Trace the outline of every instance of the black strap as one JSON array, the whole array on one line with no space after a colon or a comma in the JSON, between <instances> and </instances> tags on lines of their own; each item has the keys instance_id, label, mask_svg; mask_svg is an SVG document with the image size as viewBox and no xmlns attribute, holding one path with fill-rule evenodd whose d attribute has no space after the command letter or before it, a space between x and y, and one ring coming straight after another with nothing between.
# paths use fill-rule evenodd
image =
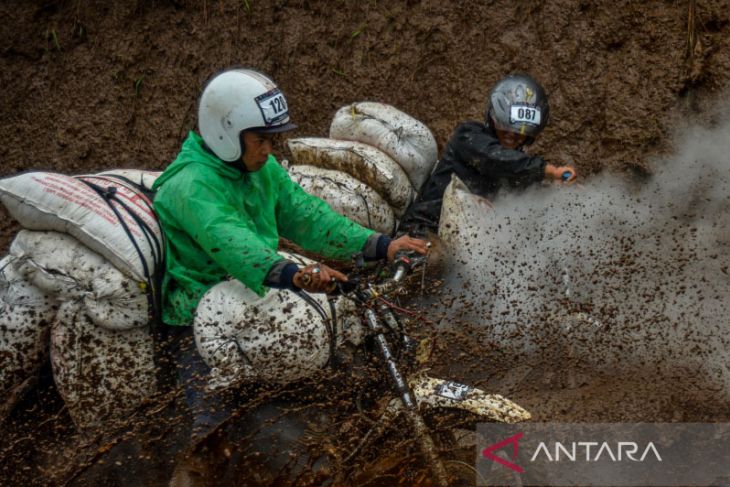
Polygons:
<instances>
[{"instance_id":1,"label":"black strap","mask_svg":"<svg viewBox=\"0 0 730 487\"><path fill-rule=\"evenodd\" d=\"M117 187L109 186L105 188L89 181L78 178L103 199L114 213L137 253L143 268L143 273L150 291L146 293L150 309L152 313L153 324L157 327L161 319L161 278L164 262L164 248L152 229L123 201L117 195ZM152 250L153 264L151 268L118 208L111 202L116 202L137 223L146 239ZM135 187L141 186L121 176L110 176L88 176L107 180L115 178L126 180Z\"/></svg>"}]
</instances>

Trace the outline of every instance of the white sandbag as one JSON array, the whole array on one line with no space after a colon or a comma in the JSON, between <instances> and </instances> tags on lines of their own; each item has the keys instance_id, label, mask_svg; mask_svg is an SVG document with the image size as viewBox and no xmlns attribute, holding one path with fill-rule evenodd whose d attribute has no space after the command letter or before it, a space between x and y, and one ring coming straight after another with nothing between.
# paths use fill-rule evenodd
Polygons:
<instances>
[{"instance_id":1,"label":"white sandbag","mask_svg":"<svg viewBox=\"0 0 730 487\"><path fill-rule=\"evenodd\" d=\"M224 387L237 382L263 381L277 383L286 383L311 376L323 368L330 358L330 335L331 311L325 294L307 294L312 302L291 291L282 289L270 289L264 297L260 297L236 279L217 284L205 294L199 303L194 321L194 329L197 349L207 364L212 368L210 384L212 388ZM357 344L362 340L362 330L354 314L354 305L348 300L340 299L335 307L338 324L334 332L337 346L346 341ZM302 257L281 252L282 256L304 265L312 262Z\"/></svg>"},{"instance_id":2,"label":"white sandbag","mask_svg":"<svg viewBox=\"0 0 730 487\"><path fill-rule=\"evenodd\" d=\"M95 176L110 176L121 177L143 188L150 192L155 181L162 173L161 171L150 171L134 169L114 169L116 170L105 171L98 174Z\"/></svg>"},{"instance_id":3,"label":"white sandbag","mask_svg":"<svg viewBox=\"0 0 730 487\"><path fill-rule=\"evenodd\" d=\"M79 303L69 301L61 304L56 321L51 328L51 359L55 384L76 426L81 429L92 428L112 419L122 419L154 394L157 387L153 337L147 327L120 331L109 330L96 326L89 317L85 315Z\"/></svg>"},{"instance_id":4,"label":"white sandbag","mask_svg":"<svg viewBox=\"0 0 730 487\"><path fill-rule=\"evenodd\" d=\"M68 233L109 260L120 269L139 281L151 283L156 268L162 261L162 235L149 198L135 185L111 176L81 176L75 177L45 172L32 172L0 180L0 199L14 218L25 228L33 230L50 230Z\"/></svg>"},{"instance_id":5,"label":"white sandbag","mask_svg":"<svg viewBox=\"0 0 730 487\"><path fill-rule=\"evenodd\" d=\"M487 243L492 239L481 230L482 226L472 224L489 218L493 209L489 200L480 196L472 194L464 183L454 174L444 193L439 223L438 235L444 246L446 257L451 263L450 267L457 266L463 272L474 272L479 274L484 266L482 262ZM491 281L490 277L485 282Z\"/></svg>"},{"instance_id":6,"label":"white sandbag","mask_svg":"<svg viewBox=\"0 0 730 487\"><path fill-rule=\"evenodd\" d=\"M11 245L10 253L17 259L16 271L25 279L44 292L55 297L60 301L78 301L82 306L83 311L99 326L112 330L123 330L148 326L151 315L150 300L146 287L125 275L104 258L91 250L69 235L56 232L37 232L26 230L21 230Z\"/></svg>"},{"instance_id":7,"label":"white sandbag","mask_svg":"<svg viewBox=\"0 0 730 487\"><path fill-rule=\"evenodd\" d=\"M438 151L435 138L426 125L392 106L376 102L360 102L345 106L336 112L331 124L329 136L334 139L357 141L376 147L394 159L406 172L414 188L418 191L428 177L438 157Z\"/></svg>"},{"instance_id":8,"label":"white sandbag","mask_svg":"<svg viewBox=\"0 0 730 487\"><path fill-rule=\"evenodd\" d=\"M289 173L291 178L301 186L306 192L326 201L336 212L347 217L363 226L384 234L389 235L394 231L395 218L392 210L379 194L371 188L344 172L305 165L291 166Z\"/></svg>"},{"instance_id":9,"label":"white sandbag","mask_svg":"<svg viewBox=\"0 0 730 487\"><path fill-rule=\"evenodd\" d=\"M9 256L0 261L0 393L5 398L14 387L38 372L47 355L50 326L57 309L57 304L54 299L23 279L16 269L17 260Z\"/></svg>"},{"instance_id":10,"label":"white sandbag","mask_svg":"<svg viewBox=\"0 0 730 487\"><path fill-rule=\"evenodd\" d=\"M339 170L349 174L373 189L389 203L397 216L402 215L408 205L413 199L415 192L405 171L392 159L386 154L374 147L359 142L345 141L323 138L299 138L287 140L287 144L292 155L292 163L298 165L311 165L328 169Z\"/></svg>"}]
</instances>

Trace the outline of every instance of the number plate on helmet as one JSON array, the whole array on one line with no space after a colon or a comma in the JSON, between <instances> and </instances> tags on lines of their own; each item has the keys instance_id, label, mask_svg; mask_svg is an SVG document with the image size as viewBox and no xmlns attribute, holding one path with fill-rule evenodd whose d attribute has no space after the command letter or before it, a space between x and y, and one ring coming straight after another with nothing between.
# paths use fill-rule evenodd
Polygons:
<instances>
[{"instance_id":1,"label":"number plate on helmet","mask_svg":"<svg viewBox=\"0 0 730 487\"><path fill-rule=\"evenodd\" d=\"M510 108L510 123L525 123L531 125L539 126L541 122L541 113L540 109L532 106L518 105L512 105Z\"/></svg>"},{"instance_id":2,"label":"number plate on helmet","mask_svg":"<svg viewBox=\"0 0 730 487\"><path fill-rule=\"evenodd\" d=\"M259 96L255 99L261 111L265 124L270 125L288 118L288 106L285 98L282 92L278 89L274 89L264 94Z\"/></svg>"},{"instance_id":3,"label":"number plate on helmet","mask_svg":"<svg viewBox=\"0 0 730 487\"><path fill-rule=\"evenodd\" d=\"M466 385L451 381L447 381L440 384L436 387L436 394L446 398L461 401L465 400L467 395L471 389L471 387Z\"/></svg>"}]
</instances>

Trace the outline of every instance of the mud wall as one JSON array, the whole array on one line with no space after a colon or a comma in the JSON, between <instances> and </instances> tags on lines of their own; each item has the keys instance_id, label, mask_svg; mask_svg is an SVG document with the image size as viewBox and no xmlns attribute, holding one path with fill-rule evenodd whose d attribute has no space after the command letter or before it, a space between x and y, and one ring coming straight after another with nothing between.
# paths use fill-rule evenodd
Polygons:
<instances>
[{"instance_id":1,"label":"mud wall","mask_svg":"<svg viewBox=\"0 0 730 487\"><path fill-rule=\"evenodd\" d=\"M459 120L482 118L487 88L503 74L518 70L530 72L545 84L552 104L552 123L533 149L555 162L574 162L582 173L604 169L645 171L653 155L671 150L671 134L679 119L704 113L730 78L729 2L725 1L600 2L583 0L442 2L434 0L408 1L243 0L31 1L9 0L0 5L3 24L0 30L1 129L5 140L0 149L0 177L35 168L76 174L111 167L162 168L173 158L184 135L195 126L196 98L203 83L213 72L234 65L251 66L268 73L279 82L289 97L292 115L301 128L295 135L325 135L335 109L351 101L368 99L390 103L421 119L434 131L441 148ZM3 248L16 228L2 212L0 228Z\"/></svg>"}]
</instances>

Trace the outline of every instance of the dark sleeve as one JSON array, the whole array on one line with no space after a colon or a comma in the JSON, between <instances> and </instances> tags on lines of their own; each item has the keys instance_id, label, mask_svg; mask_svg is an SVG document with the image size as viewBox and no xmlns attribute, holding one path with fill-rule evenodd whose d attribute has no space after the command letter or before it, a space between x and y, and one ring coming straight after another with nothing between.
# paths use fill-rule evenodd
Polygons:
<instances>
[{"instance_id":1,"label":"dark sleeve","mask_svg":"<svg viewBox=\"0 0 730 487\"><path fill-rule=\"evenodd\" d=\"M295 273L299 270L299 266L295 263L289 260L281 260L273 265L270 269L264 281L264 285L273 288L283 288L295 290L301 289L293 283L293 278ZM387 256L387 250L392 238L385 235L375 233L370 236L363 247L363 257L367 260L374 260L385 259Z\"/></svg>"},{"instance_id":2,"label":"dark sleeve","mask_svg":"<svg viewBox=\"0 0 730 487\"><path fill-rule=\"evenodd\" d=\"M497 138L484 129L484 125L473 122L468 122L459 126L448 144L456 157L463 163L472 167L482 175L494 180L504 179L516 185L524 185L540 181L544 178L544 172L546 163L541 156L530 156L519 150L509 149L502 146Z\"/></svg>"},{"instance_id":3,"label":"dark sleeve","mask_svg":"<svg viewBox=\"0 0 730 487\"><path fill-rule=\"evenodd\" d=\"M273 265L270 269L263 283L266 286L274 288L283 288L295 290L300 290L293 282L294 275L299 270L299 266L295 263L289 260L281 260Z\"/></svg>"}]
</instances>

